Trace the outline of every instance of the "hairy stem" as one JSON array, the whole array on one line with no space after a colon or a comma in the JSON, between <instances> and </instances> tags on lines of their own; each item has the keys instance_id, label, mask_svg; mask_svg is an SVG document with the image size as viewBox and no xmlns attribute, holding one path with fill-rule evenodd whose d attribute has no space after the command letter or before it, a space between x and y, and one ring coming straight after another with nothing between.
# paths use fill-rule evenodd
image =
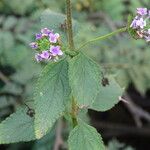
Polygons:
<instances>
[{"instance_id":1,"label":"hairy stem","mask_svg":"<svg viewBox=\"0 0 150 150\"><path fill-rule=\"evenodd\" d=\"M127 27L123 27L125 28L121 28L108 34L98 37L86 42L82 45L80 45L82 46L78 48L78 50L82 49L82 48L91 43L94 42L102 40L104 40L119 33L124 32L127 30Z\"/></svg>"},{"instance_id":2,"label":"hairy stem","mask_svg":"<svg viewBox=\"0 0 150 150\"><path fill-rule=\"evenodd\" d=\"M70 50L75 50L73 38L73 34L72 23L72 13L71 4L71 0L66 0L67 12L67 31L68 39L68 43ZM72 98L72 107L71 114L73 126L74 127L78 124L77 119L77 109L78 107L74 98Z\"/></svg>"},{"instance_id":3,"label":"hairy stem","mask_svg":"<svg viewBox=\"0 0 150 150\"><path fill-rule=\"evenodd\" d=\"M68 40L69 48L72 50L74 50L74 45L73 36L72 21L72 13L71 4L71 0L66 0L67 10L67 32Z\"/></svg>"},{"instance_id":4,"label":"hairy stem","mask_svg":"<svg viewBox=\"0 0 150 150\"><path fill-rule=\"evenodd\" d=\"M77 117L78 107L74 98L72 98L72 112L71 113L73 126L74 128L78 123L77 118L76 115Z\"/></svg>"}]
</instances>

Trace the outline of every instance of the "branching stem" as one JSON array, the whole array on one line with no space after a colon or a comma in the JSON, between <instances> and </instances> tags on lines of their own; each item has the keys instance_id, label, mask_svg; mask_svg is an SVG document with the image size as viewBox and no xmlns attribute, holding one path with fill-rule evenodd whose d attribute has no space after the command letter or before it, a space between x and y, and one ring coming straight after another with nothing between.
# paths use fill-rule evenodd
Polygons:
<instances>
[{"instance_id":1,"label":"branching stem","mask_svg":"<svg viewBox=\"0 0 150 150\"><path fill-rule=\"evenodd\" d=\"M71 0L66 0L67 12L66 11L67 17L67 22L66 20L67 26L67 31L68 43L70 50L75 50L74 43L73 35L72 20L72 15ZM127 30L127 27L123 27L125 28L122 28L110 33L103 36L98 37L87 42L82 45L78 50L82 49L85 45L86 47L86 45L99 40L103 40L108 38L119 33L124 32ZM73 96L72 101L72 105L71 114L73 126L74 127L78 124L77 117L78 107L75 99L74 98Z\"/></svg>"}]
</instances>

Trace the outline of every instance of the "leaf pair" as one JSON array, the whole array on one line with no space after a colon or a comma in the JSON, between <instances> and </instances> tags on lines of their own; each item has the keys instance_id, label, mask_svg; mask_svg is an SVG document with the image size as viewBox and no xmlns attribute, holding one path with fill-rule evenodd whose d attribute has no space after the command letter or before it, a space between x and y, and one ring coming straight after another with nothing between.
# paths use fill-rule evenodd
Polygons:
<instances>
[{"instance_id":1,"label":"leaf pair","mask_svg":"<svg viewBox=\"0 0 150 150\"><path fill-rule=\"evenodd\" d=\"M55 121L62 115L65 110L67 101L69 100L70 90L77 101L78 105L88 105L92 109L100 111L104 111L109 109L113 107L118 101L118 96L120 96L122 91L116 83L117 82L109 80L109 84L107 87L103 87L100 82L102 77L100 75L100 71L98 65L85 55L83 53L79 53L76 57L68 61L66 58L58 62L54 63L49 63L44 69L39 79L35 92L35 119L31 118L26 115L26 109L19 110L4 121L0 125L0 143L7 143L23 141L27 141L40 138L44 136L52 127ZM99 136L93 128L81 122L71 133L69 140L69 142L76 141L72 140L77 137L78 134L83 137L85 141L90 138L91 140L91 146L94 150L96 147L96 145L93 147L93 142L92 138L96 136L97 137L96 144L99 145L98 138ZM74 132L77 132L75 138L73 135ZM70 149L74 150L74 146ZM80 132L81 129L84 132ZM82 150L82 144L80 148Z\"/></svg>"},{"instance_id":2,"label":"leaf pair","mask_svg":"<svg viewBox=\"0 0 150 150\"><path fill-rule=\"evenodd\" d=\"M60 117L64 111L66 106L64 105L69 98L70 92L70 87L72 94L76 100L78 105L88 105L92 109L100 111L105 111L113 107L118 101L118 97L122 94L122 90L114 80L110 80L108 87L103 87L100 82L101 80L100 71L98 65L89 58L82 53L80 53L68 62L66 59L62 60L59 62L47 65L44 70L39 80L36 91L35 102L35 113L36 111L35 120L35 124L36 138L40 138L47 133L48 130L50 130L55 121ZM99 149L103 150L104 148L103 144L99 144L100 140L99 135L96 130L82 122L79 123L79 124L71 133L69 140L70 143L75 142L80 142L79 150L82 150L84 145L83 140L88 143L89 138L91 139L91 143L89 147L87 143L87 150L90 148L94 150L98 150ZM73 147L69 146L71 150L74 150L77 146ZM96 136L96 140L93 144L93 138L94 140ZM69 67L69 72L68 70Z\"/></svg>"},{"instance_id":3,"label":"leaf pair","mask_svg":"<svg viewBox=\"0 0 150 150\"><path fill-rule=\"evenodd\" d=\"M79 105L88 105L92 104L92 100L94 100L95 99L99 89L99 77L100 79L98 72L99 69L97 65L91 60L81 53L72 60L69 63L69 75L68 72L68 61L65 59L60 61L60 62L48 64L43 71L39 79L35 93L35 127L35 133L37 138L40 138L46 134L48 130L52 127L55 121L62 115L65 110L65 104L69 98L70 92L70 87L71 86L73 92L73 96L76 98ZM70 79L70 84L69 86L69 77Z\"/></svg>"}]
</instances>

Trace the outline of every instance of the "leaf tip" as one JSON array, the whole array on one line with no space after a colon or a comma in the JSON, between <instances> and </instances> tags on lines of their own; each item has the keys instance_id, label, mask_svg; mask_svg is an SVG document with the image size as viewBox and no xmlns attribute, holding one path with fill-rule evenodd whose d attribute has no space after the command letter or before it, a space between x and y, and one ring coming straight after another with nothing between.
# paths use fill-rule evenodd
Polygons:
<instances>
[{"instance_id":1,"label":"leaf tip","mask_svg":"<svg viewBox=\"0 0 150 150\"><path fill-rule=\"evenodd\" d=\"M35 133L36 139L41 139L44 135L40 130L36 130Z\"/></svg>"}]
</instances>

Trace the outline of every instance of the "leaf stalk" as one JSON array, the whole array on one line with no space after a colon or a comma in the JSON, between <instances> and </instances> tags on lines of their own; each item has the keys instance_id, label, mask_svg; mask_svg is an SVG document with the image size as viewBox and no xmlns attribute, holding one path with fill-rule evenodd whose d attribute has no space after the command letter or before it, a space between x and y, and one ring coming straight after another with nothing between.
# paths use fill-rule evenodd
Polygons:
<instances>
[{"instance_id":1,"label":"leaf stalk","mask_svg":"<svg viewBox=\"0 0 150 150\"><path fill-rule=\"evenodd\" d=\"M86 42L82 45L79 47L77 51L78 51L87 45L94 42L104 40L111 37L112 36L113 36L119 33L124 32L127 30L127 27L122 27L124 28L121 28L117 30L102 36L100 36L98 37L93 39Z\"/></svg>"}]
</instances>

